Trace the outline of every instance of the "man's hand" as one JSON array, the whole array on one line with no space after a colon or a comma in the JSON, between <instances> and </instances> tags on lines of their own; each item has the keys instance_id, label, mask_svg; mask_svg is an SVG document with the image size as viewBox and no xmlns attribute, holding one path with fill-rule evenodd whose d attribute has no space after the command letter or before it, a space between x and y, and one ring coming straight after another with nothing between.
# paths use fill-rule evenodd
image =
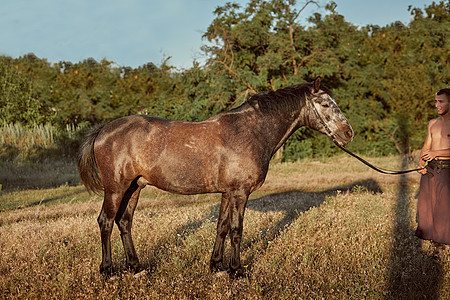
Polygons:
<instances>
[{"instance_id":1,"label":"man's hand","mask_svg":"<svg viewBox=\"0 0 450 300\"><path fill-rule=\"evenodd\" d=\"M427 150L423 152L422 155L421 159L423 159L425 161L430 161L436 158L438 155L437 151L431 150Z\"/></svg>"},{"instance_id":2,"label":"man's hand","mask_svg":"<svg viewBox=\"0 0 450 300\"><path fill-rule=\"evenodd\" d=\"M423 175L427 174L427 170L424 166L420 165L419 164L417 168L419 169L417 172Z\"/></svg>"}]
</instances>

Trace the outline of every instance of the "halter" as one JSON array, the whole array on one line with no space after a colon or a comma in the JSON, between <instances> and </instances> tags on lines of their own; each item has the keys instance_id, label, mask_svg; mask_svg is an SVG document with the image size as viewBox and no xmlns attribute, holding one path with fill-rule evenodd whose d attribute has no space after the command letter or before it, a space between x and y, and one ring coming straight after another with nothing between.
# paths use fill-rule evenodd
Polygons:
<instances>
[{"instance_id":1,"label":"halter","mask_svg":"<svg viewBox=\"0 0 450 300\"><path fill-rule=\"evenodd\" d=\"M346 149L338 144L336 138L336 134L333 132L322 118L315 107L314 102L310 98L305 95L305 97L310 104L312 108L313 113L320 123L325 129L331 139L336 146L345 152L354 157L369 167L380 173L391 175L398 175L417 171L423 169L421 168L414 169L399 171L394 171L377 167L350 151ZM309 112L307 116L309 122Z\"/></svg>"},{"instance_id":2,"label":"halter","mask_svg":"<svg viewBox=\"0 0 450 300\"><path fill-rule=\"evenodd\" d=\"M318 120L320 124L324 127L326 131L334 143L339 146L337 143L336 136L336 135L328 126L323 120L322 118L315 107L314 103L310 98L305 95L305 97L310 103L310 105L315 116ZM309 120L309 113L308 115L308 122Z\"/></svg>"}]
</instances>

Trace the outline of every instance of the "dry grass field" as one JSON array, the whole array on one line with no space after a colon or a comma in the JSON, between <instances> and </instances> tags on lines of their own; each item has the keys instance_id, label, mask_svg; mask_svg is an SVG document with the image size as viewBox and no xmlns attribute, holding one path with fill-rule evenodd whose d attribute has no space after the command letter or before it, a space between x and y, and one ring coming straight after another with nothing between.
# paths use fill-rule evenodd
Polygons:
<instances>
[{"instance_id":1,"label":"dry grass field","mask_svg":"<svg viewBox=\"0 0 450 300\"><path fill-rule=\"evenodd\" d=\"M226 273L210 274L209 261L215 236L215 226L221 195L182 196L170 194L148 187L142 193L134 219L133 233L137 252L146 271L135 275L126 270L124 254L117 228L113 230L112 243L114 276L105 279L99 272L101 250L99 230L96 220L101 206L101 198L91 198L77 181L74 166L66 165L45 168L35 167L28 171L1 166L3 189L0 193L0 299L278 299L450 299L450 250L448 245L438 258L430 254L430 243L414 237L419 174L392 176L377 174L350 157L341 156L324 160L306 160L294 163L276 163L271 166L266 182L260 190L252 194L246 210L242 248L242 258L247 277L232 280ZM368 159L373 163L388 168L414 167L403 165L399 157Z\"/></svg>"}]
</instances>

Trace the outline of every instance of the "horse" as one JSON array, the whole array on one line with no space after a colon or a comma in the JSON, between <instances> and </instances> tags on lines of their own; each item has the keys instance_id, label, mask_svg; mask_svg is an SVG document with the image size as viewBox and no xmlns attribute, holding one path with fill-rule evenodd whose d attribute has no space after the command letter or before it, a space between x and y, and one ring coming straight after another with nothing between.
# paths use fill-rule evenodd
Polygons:
<instances>
[{"instance_id":1,"label":"horse","mask_svg":"<svg viewBox=\"0 0 450 300\"><path fill-rule=\"evenodd\" d=\"M89 193L93 192L104 196L102 208L97 220L100 228L102 249L101 273L111 274L112 270L111 245L110 236L115 222L119 228L128 268L137 273L144 270L140 264L134 246L131 233L133 217L141 191L147 184L172 193L185 194L222 193L215 241L210 261L210 272L227 271L234 275L243 275L240 257L240 247L243 229L244 212L249 195L263 184L273 155L298 128L305 126L326 135L338 145L344 146L353 139L354 133L350 124L339 108L330 90L322 85L319 77L313 81L251 96L241 106L199 122L182 122L144 115L135 115L119 118L95 128L87 133L80 147L78 158L79 175ZM228 234L231 241L231 255L228 267L223 263L224 241Z\"/></svg>"}]
</instances>

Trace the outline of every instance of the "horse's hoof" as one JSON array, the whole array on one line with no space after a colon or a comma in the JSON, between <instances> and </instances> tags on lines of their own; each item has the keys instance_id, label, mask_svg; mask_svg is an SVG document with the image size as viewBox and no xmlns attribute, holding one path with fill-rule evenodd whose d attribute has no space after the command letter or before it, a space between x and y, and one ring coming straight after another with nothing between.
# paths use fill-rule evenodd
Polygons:
<instances>
[{"instance_id":1,"label":"horse's hoof","mask_svg":"<svg viewBox=\"0 0 450 300\"><path fill-rule=\"evenodd\" d=\"M234 279L238 279L247 277L247 275L244 269L245 268L240 267L236 269L234 269L230 267L229 273L230 277Z\"/></svg>"},{"instance_id":2,"label":"horse's hoof","mask_svg":"<svg viewBox=\"0 0 450 300\"><path fill-rule=\"evenodd\" d=\"M212 262L211 260L210 265L210 272L213 273L219 273L225 271L227 271L227 269L223 267L223 263L221 262Z\"/></svg>"},{"instance_id":3,"label":"horse's hoof","mask_svg":"<svg viewBox=\"0 0 450 300\"><path fill-rule=\"evenodd\" d=\"M100 273L105 276L108 277L109 277L113 274L112 267L110 266L106 266L106 267L102 265L100 265Z\"/></svg>"},{"instance_id":4,"label":"horse's hoof","mask_svg":"<svg viewBox=\"0 0 450 300\"><path fill-rule=\"evenodd\" d=\"M129 268L132 273L136 274L140 273L146 270L138 263L136 264L130 265Z\"/></svg>"}]
</instances>

